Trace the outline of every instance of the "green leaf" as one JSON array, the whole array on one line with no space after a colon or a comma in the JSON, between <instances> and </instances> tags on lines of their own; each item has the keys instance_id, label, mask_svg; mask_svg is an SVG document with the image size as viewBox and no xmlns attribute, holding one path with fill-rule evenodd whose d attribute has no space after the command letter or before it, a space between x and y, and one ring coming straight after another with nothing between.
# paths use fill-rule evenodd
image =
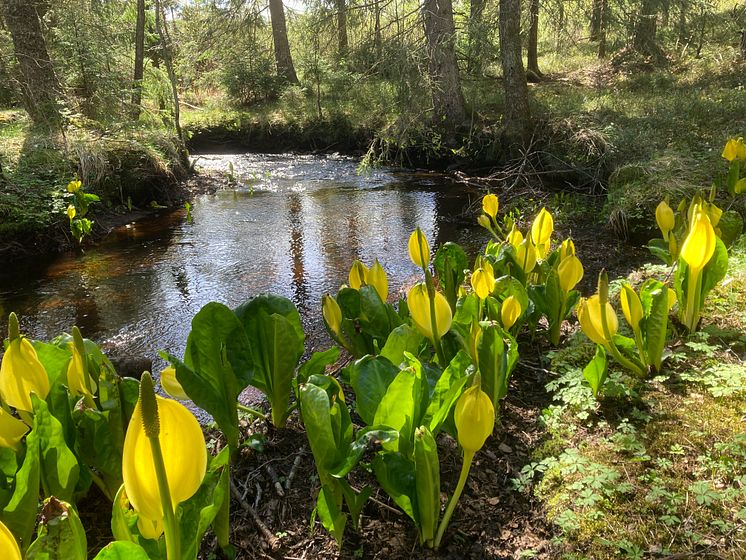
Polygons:
<instances>
[{"instance_id":1,"label":"green leaf","mask_svg":"<svg viewBox=\"0 0 746 560\"><path fill-rule=\"evenodd\" d=\"M12 496L7 504L0 512L0 519L18 540L22 551L29 545L34 530L38 510L39 490L41 478L41 470L39 432L35 422L34 427L26 437L25 454L21 467L15 476Z\"/></svg>"},{"instance_id":2,"label":"green leaf","mask_svg":"<svg viewBox=\"0 0 746 560\"><path fill-rule=\"evenodd\" d=\"M66 384L67 365L71 358L71 352L67 349L54 344L49 344L37 341L33 341L33 346L37 353L37 357L44 367L46 371L51 387L62 374L63 379Z\"/></svg>"},{"instance_id":3,"label":"green leaf","mask_svg":"<svg viewBox=\"0 0 746 560\"><path fill-rule=\"evenodd\" d=\"M344 457L343 462L330 469L329 474L336 478L341 478L347 475L357 464L367 450L372 446L377 446L388 443L394 442L400 435L397 431L378 426L371 426L359 431L356 440L349 445L346 451L347 455Z\"/></svg>"},{"instance_id":4,"label":"green leaf","mask_svg":"<svg viewBox=\"0 0 746 560\"><path fill-rule=\"evenodd\" d=\"M439 282L443 290L452 310L455 311L459 288L464 281L465 277L465 271L469 266L469 260L464 250L457 243L447 242L440 247L436 253L433 264L437 274Z\"/></svg>"},{"instance_id":5,"label":"green leaf","mask_svg":"<svg viewBox=\"0 0 746 560\"><path fill-rule=\"evenodd\" d=\"M66 502L72 501L80 473L80 468L76 455L68 448L61 423L50 413L46 403L32 394L32 401L34 405L34 430L38 433L41 462L41 480L45 496L54 496Z\"/></svg>"},{"instance_id":6,"label":"green leaf","mask_svg":"<svg viewBox=\"0 0 746 560\"><path fill-rule=\"evenodd\" d=\"M235 312L243 326L250 345L254 372L251 384L265 393L271 403L273 424L277 427L283 427L286 421L291 389L296 367L303 353L305 337L298 312L293 303L286 298L264 294L255 298L237 308Z\"/></svg>"},{"instance_id":7,"label":"green leaf","mask_svg":"<svg viewBox=\"0 0 746 560\"><path fill-rule=\"evenodd\" d=\"M149 556L143 548L136 543L125 541L114 541L105 546L96 556L93 560L150 560Z\"/></svg>"},{"instance_id":8,"label":"green leaf","mask_svg":"<svg viewBox=\"0 0 746 560\"><path fill-rule=\"evenodd\" d=\"M151 560L167 560L166 553L165 539L162 535L158 541L146 538L141 535L137 527L138 521L138 514L131 507L126 495L124 485L122 485L116 495L112 505L112 514L111 527L114 538L118 541L131 542L141 547L146 551L147 557Z\"/></svg>"},{"instance_id":9,"label":"green leaf","mask_svg":"<svg viewBox=\"0 0 746 560\"><path fill-rule=\"evenodd\" d=\"M474 320L479 320L479 298L474 294L468 294L458 300L455 314L453 320L456 323L462 324L470 327Z\"/></svg>"},{"instance_id":10,"label":"green leaf","mask_svg":"<svg viewBox=\"0 0 746 560\"><path fill-rule=\"evenodd\" d=\"M238 396L251 378L252 373L250 348L242 324L229 308L221 304L213 302L204 306L195 316L192 321L192 329L187 340L187 345L183 362L170 355L166 356L176 370L176 377L194 403L212 415L225 435L230 446L237 447L238 437L238 421L236 403Z\"/></svg>"},{"instance_id":11,"label":"green leaf","mask_svg":"<svg viewBox=\"0 0 746 560\"><path fill-rule=\"evenodd\" d=\"M360 327L365 333L378 340L382 344L387 338L392 329L390 314L388 312L386 303L382 301L377 291L371 286L363 286L360 290L360 297L361 311L359 319Z\"/></svg>"},{"instance_id":12,"label":"green leaf","mask_svg":"<svg viewBox=\"0 0 746 560\"><path fill-rule=\"evenodd\" d=\"M669 243L663 239L651 239L647 247L652 255L663 261L667 266L671 266L673 263L673 259L669 249Z\"/></svg>"},{"instance_id":13,"label":"green leaf","mask_svg":"<svg viewBox=\"0 0 746 560\"><path fill-rule=\"evenodd\" d=\"M374 472L379 483L384 490L401 509L419 526L419 519L416 513L416 485L415 480L416 472L414 462L408 459L399 452L378 454L373 461Z\"/></svg>"},{"instance_id":14,"label":"green leaf","mask_svg":"<svg viewBox=\"0 0 746 560\"><path fill-rule=\"evenodd\" d=\"M373 488L370 486L365 486L359 493L354 491L345 480L341 480L340 483L344 496L345 502L347 505L353 525L354 530L358 530L360 517L363 507L373 492Z\"/></svg>"},{"instance_id":15,"label":"green leaf","mask_svg":"<svg viewBox=\"0 0 746 560\"><path fill-rule=\"evenodd\" d=\"M181 558L188 560L196 559L204 535L222 509L223 504L230 499L230 451L228 447L224 447L218 455L211 459L207 472L197 492L188 500L180 504L177 509L177 522L180 528L181 546Z\"/></svg>"},{"instance_id":16,"label":"green leaf","mask_svg":"<svg viewBox=\"0 0 746 560\"><path fill-rule=\"evenodd\" d=\"M87 560L87 543L85 531L74 507L69 504L52 497L45 501L40 516L41 521L37 529L37 538L29 547L25 555L26 560Z\"/></svg>"},{"instance_id":17,"label":"green leaf","mask_svg":"<svg viewBox=\"0 0 746 560\"><path fill-rule=\"evenodd\" d=\"M482 388L492 401L493 405L497 408L501 399L507 394L508 374L505 370L507 365L507 348L505 337L507 333L495 322L482 323L482 332L477 345L477 353L479 360L479 368L481 375Z\"/></svg>"},{"instance_id":18,"label":"green leaf","mask_svg":"<svg viewBox=\"0 0 746 560\"><path fill-rule=\"evenodd\" d=\"M663 284L655 280L648 280L640 287L640 295L645 313L645 317L642 328L645 335L646 354L649 363L656 371L660 371L663 351L666 343L668 320L668 290Z\"/></svg>"},{"instance_id":19,"label":"green leaf","mask_svg":"<svg viewBox=\"0 0 746 560\"><path fill-rule=\"evenodd\" d=\"M118 445L107 417L108 413L92 409L77 409L74 414L78 435L76 442L76 450L84 464L97 470L105 482L110 492L109 499L113 497L122 483L122 450Z\"/></svg>"},{"instance_id":20,"label":"green leaf","mask_svg":"<svg viewBox=\"0 0 746 560\"><path fill-rule=\"evenodd\" d=\"M361 358L348 367L350 383L355 393L357 412L367 425L373 425L376 411L389 386L399 373L399 369L387 359L380 356L376 357L371 355Z\"/></svg>"},{"instance_id":21,"label":"green leaf","mask_svg":"<svg viewBox=\"0 0 746 560\"><path fill-rule=\"evenodd\" d=\"M320 520L325 529L332 535L340 548L341 548L345 526L347 519L340 506L333 490L327 486L322 486L317 501L316 509Z\"/></svg>"},{"instance_id":22,"label":"green leaf","mask_svg":"<svg viewBox=\"0 0 746 560\"><path fill-rule=\"evenodd\" d=\"M423 425L417 430L414 440L414 462L416 475L415 480L417 500L417 508L421 538L421 542L428 543L434 539L438 524L440 513L440 473L437 446L433 434Z\"/></svg>"},{"instance_id":23,"label":"green leaf","mask_svg":"<svg viewBox=\"0 0 746 560\"><path fill-rule=\"evenodd\" d=\"M702 289L701 294L700 309L702 308L707 295L726 275L728 267L728 256L727 249L722 240L718 238L716 242L715 250L711 258L702 270Z\"/></svg>"},{"instance_id":24,"label":"green leaf","mask_svg":"<svg viewBox=\"0 0 746 560\"><path fill-rule=\"evenodd\" d=\"M329 470L342 461L348 442L344 442L344 449L340 449L340 442L337 441L331 421L331 406L328 394L323 388L307 382L300 387L300 406L306 433L317 468L322 473Z\"/></svg>"},{"instance_id":25,"label":"green leaf","mask_svg":"<svg viewBox=\"0 0 746 560\"><path fill-rule=\"evenodd\" d=\"M432 433L436 435L445 421L459 396L468 378L467 371L473 364L468 354L462 350L453 358L438 380L431 396L425 416L424 421Z\"/></svg>"},{"instance_id":26,"label":"green leaf","mask_svg":"<svg viewBox=\"0 0 746 560\"><path fill-rule=\"evenodd\" d=\"M339 348L334 346L323 352L314 352L309 360L302 364L298 371L297 380L299 384L305 383L311 375L324 375L327 366L335 363L339 358L340 352Z\"/></svg>"},{"instance_id":27,"label":"green leaf","mask_svg":"<svg viewBox=\"0 0 746 560\"><path fill-rule=\"evenodd\" d=\"M383 348L380 353L380 356L389 360L392 364L397 365L401 364L404 360L404 353L408 352L412 354L417 354L420 345L423 339L422 335L406 323L395 328L389 335Z\"/></svg>"},{"instance_id":28,"label":"green leaf","mask_svg":"<svg viewBox=\"0 0 746 560\"><path fill-rule=\"evenodd\" d=\"M723 241L726 247L730 247L737 238L743 233L744 227L744 222L743 218L739 212L734 210L727 210L722 214L717 228L720 230L720 237ZM746 189L746 178L741 180L743 183L744 189Z\"/></svg>"},{"instance_id":29,"label":"green leaf","mask_svg":"<svg viewBox=\"0 0 746 560\"><path fill-rule=\"evenodd\" d=\"M583 375L591 387L594 397L598 398L598 392L605 382L607 373L607 360L605 348L601 345L597 345L595 356L583 370Z\"/></svg>"},{"instance_id":30,"label":"green leaf","mask_svg":"<svg viewBox=\"0 0 746 560\"><path fill-rule=\"evenodd\" d=\"M401 370L388 387L376 410L373 425L386 426L399 432L400 436L396 443L391 447L384 444L384 448L394 449L406 454L410 452L415 425L419 425L420 417L420 409L423 402L427 400L426 385L421 368L411 366Z\"/></svg>"}]
</instances>

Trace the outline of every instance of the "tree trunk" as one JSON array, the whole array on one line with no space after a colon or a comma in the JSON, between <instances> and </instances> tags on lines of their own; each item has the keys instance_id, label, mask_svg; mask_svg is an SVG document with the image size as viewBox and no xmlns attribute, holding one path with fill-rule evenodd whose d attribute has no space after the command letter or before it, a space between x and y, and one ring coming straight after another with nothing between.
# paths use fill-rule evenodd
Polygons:
<instances>
[{"instance_id":1,"label":"tree trunk","mask_svg":"<svg viewBox=\"0 0 746 560\"><path fill-rule=\"evenodd\" d=\"M679 4L679 8L678 31L678 40L677 38L679 44L684 44L688 43L687 32L687 18L688 4L687 0L681 0Z\"/></svg>"},{"instance_id":2,"label":"tree trunk","mask_svg":"<svg viewBox=\"0 0 746 560\"><path fill-rule=\"evenodd\" d=\"M662 54L656 40L657 26L658 0L642 0L642 3L636 24L633 42L633 46L636 51L643 55L658 58L662 56Z\"/></svg>"},{"instance_id":3,"label":"tree trunk","mask_svg":"<svg viewBox=\"0 0 746 560\"><path fill-rule=\"evenodd\" d=\"M346 58L348 51L347 19L346 0L335 0L337 11L338 50L338 57L342 59Z\"/></svg>"},{"instance_id":4,"label":"tree trunk","mask_svg":"<svg viewBox=\"0 0 746 560\"><path fill-rule=\"evenodd\" d=\"M374 5L374 48L376 56L376 64L380 64L382 60L382 47L381 24L381 13L380 0L375 0Z\"/></svg>"},{"instance_id":5,"label":"tree trunk","mask_svg":"<svg viewBox=\"0 0 746 560\"><path fill-rule=\"evenodd\" d=\"M590 27L590 41L596 41L600 40L600 36L602 23L601 24L603 10L602 1L604 0L593 0Z\"/></svg>"},{"instance_id":6,"label":"tree trunk","mask_svg":"<svg viewBox=\"0 0 746 560\"><path fill-rule=\"evenodd\" d=\"M145 0L137 0L137 12L135 42L135 54L133 80L132 109L132 113L133 119L137 119L140 113L142 98L142 82L144 75L145 11Z\"/></svg>"},{"instance_id":7,"label":"tree trunk","mask_svg":"<svg viewBox=\"0 0 746 560\"><path fill-rule=\"evenodd\" d=\"M539 11L540 7L539 0L530 0L529 11L530 17L528 35L527 58L527 69L532 81L540 81L542 77L538 64L538 33Z\"/></svg>"},{"instance_id":8,"label":"tree trunk","mask_svg":"<svg viewBox=\"0 0 746 560\"><path fill-rule=\"evenodd\" d=\"M505 103L505 121L504 134L508 143L524 143L530 135L531 124L526 75L523 67L520 34L520 21L521 13L520 0L499 0L499 23L500 45Z\"/></svg>"},{"instance_id":9,"label":"tree trunk","mask_svg":"<svg viewBox=\"0 0 746 560\"><path fill-rule=\"evenodd\" d=\"M282 0L269 0L269 5L273 39L277 72L280 77L292 84L298 84L299 82L294 67L291 55L287 33L285 14Z\"/></svg>"},{"instance_id":10,"label":"tree trunk","mask_svg":"<svg viewBox=\"0 0 746 560\"><path fill-rule=\"evenodd\" d=\"M167 72L171 85L173 101L174 126L178 137L183 143L183 136L180 124L180 105L175 72L173 64L171 45L170 39L168 35L167 27L163 21L164 17L160 0L155 0L156 15L155 20L156 30L160 39L162 48L162 57L166 66Z\"/></svg>"},{"instance_id":11,"label":"tree trunk","mask_svg":"<svg viewBox=\"0 0 746 560\"><path fill-rule=\"evenodd\" d=\"M62 123L58 102L61 96L61 88L47 50L36 3L30 0L5 0L3 4L6 25L12 36L14 50L21 76L20 84L22 103L35 125L57 127Z\"/></svg>"},{"instance_id":12,"label":"tree trunk","mask_svg":"<svg viewBox=\"0 0 746 560\"><path fill-rule=\"evenodd\" d=\"M598 41L598 58L602 59L606 57L607 22L608 20L608 0L600 0L599 34Z\"/></svg>"},{"instance_id":13,"label":"tree trunk","mask_svg":"<svg viewBox=\"0 0 746 560\"><path fill-rule=\"evenodd\" d=\"M741 33L740 50L742 59L746 59L746 29L745 29L741 31Z\"/></svg>"},{"instance_id":14,"label":"tree trunk","mask_svg":"<svg viewBox=\"0 0 746 560\"><path fill-rule=\"evenodd\" d=\"M460 84L459 73L455 52L455 30L451 0L423 0L423 20L428 49L428 71L434 111L433 118L436 125L452 135L457 127L466 120L466 112Z\"/></svg>"},{"instance_id":15,"label":"tree trunk","mask_svg":"<svg viewBox=\"0 0 746 560\"><path fill-rule=\"evenodd\" d=\"M485 4L485 0L471 0L470 7L470 13L468 25L468 48L467 71L472 74L481 75L483 67L483 50L484 40L483 15Z\"/></svg>"}]
</instances>

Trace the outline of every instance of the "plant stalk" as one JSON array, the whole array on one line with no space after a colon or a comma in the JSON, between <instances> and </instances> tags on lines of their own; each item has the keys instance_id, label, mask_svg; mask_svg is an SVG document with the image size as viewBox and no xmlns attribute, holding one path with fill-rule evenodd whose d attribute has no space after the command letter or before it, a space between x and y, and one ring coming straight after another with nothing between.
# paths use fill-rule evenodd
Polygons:
<instances>
[{"instance_id":1,"label":"plant stalk","mask_svg":"<svg viewBox=\"0 0 746 560\"><path fill-rule=\"evenodd\" d=\"M448 504L445 512L438 529L433 548L437 550L439 547L451 517L460 498L466 482L474 456L474 451L470 451L464 450L464 457L461 471L457 486Z\"/></svg>"},{"instance_id":2,"label":"plant stalk","mask_svg":"<svg viewBox=\"0 0 746 560\"><path fill-rule=\"evenodd\" d=\"M158 436L153 437L149 437L159 491L164 517L163 522L166 542L167 556L167 560L181 560L179 527L176 520L161 448Z\"/></svg>"}]
</instances>

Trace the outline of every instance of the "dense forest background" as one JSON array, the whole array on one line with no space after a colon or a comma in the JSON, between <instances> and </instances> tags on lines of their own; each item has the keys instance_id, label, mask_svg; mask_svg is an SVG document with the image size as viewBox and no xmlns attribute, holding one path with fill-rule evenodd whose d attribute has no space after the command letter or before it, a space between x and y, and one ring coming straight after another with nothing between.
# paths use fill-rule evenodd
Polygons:
<instances>
[{"instance_id":1,"label":"dense forest background","mask_svg":"<svg viewBox=\"0 0 746 560\"><path fill-rule=\"evenodd\" d=\"M545 0L541 1L351 0L283 2L138 0L3 0L0 39L0 104L4 105L0 163L4 171L0 213L5 218L0 230L13 235L48 225L49 214L61 215L46 186L63 187L76 174L110 205L130 207L168 201L168 188L186 172L185 145L197 150L240 146L257 151L294 149L367 153L365 162L465 169L485 175L502 169L502 175L565 190L610 194L605 215L634 238L635 216L646 216L663 189L701 188L719 164L715 148L746 128L743 60L746 56L746 4L729 0Z\"/></svg>"}]
</instances>

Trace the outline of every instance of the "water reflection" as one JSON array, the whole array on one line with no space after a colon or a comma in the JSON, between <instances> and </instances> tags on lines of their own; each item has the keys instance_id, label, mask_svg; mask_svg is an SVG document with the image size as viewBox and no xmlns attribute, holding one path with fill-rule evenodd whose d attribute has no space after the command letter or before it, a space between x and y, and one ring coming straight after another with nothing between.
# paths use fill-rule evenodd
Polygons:
<instances>
[{"instance_id":1,"label":"water reflection","mask_svg":"<svg viewBox=\"0 0 746 560\"><path fill-rule=\"evenodd\" d=\"M0 328L6 330L6 314L13 309L21 316L22 329L33 338L48 339L77 324L86 336L120 351L155 358L159 348L182 354L193 315L207 302L217 300L234 307L257 294L270 291L291 298L301 311L306 329L312 332L308 347L326 344L317 312L323 293L334 291L345 281L352 259L359 258L369 266L377 256L386 270L393 291L415 280L418 271L406 256L408 234L419 225L431 241L455 240L477 248L484 240L460 214L469 201L460 188L434 176L377 171L363 176L356 173L356 162L347 158L245 155L200 158L198 165L225 170L232 161L238 182L236 190L198 198L192 205L193 224L187 224L183 212L169 212L122 228L101 245L80 255L66 255L45 263L19 263L0 275Z\"/></svg>"}]
</instances>

